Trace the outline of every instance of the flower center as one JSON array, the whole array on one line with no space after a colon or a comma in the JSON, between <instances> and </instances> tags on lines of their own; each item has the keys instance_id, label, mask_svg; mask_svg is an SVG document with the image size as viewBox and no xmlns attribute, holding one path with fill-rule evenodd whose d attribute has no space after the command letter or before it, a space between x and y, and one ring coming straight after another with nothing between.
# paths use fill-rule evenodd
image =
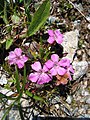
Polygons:
<instances>
[{"instance_id":1,"label":"flower center","mask_svg":"<svg viewBox=\"0 0 90 120\"><path fill-rule=\"evenodd\" d=\"M40 74L44 73L44 71L45 70L41 69L39 71Z\"/></svg>"},{"instance_id":2,"label":"flower center","mask_svg":"<svg viewBox=\"0 0 90 120\"><path fill-rule=\"evenodd\" d=\"M54 39L56 40L58 37L55 33L54 31Z\"/></svg>"},{"instance_id":3,"label":"flower center","mask_svg":"<svg viewBox=\"0 0 90 120\"><path fill-rule=\"evenodd\" d=\"M57 67L58 66L58 62L55 62L54 65L54 67Z\"/></svg>"}]
</instances>

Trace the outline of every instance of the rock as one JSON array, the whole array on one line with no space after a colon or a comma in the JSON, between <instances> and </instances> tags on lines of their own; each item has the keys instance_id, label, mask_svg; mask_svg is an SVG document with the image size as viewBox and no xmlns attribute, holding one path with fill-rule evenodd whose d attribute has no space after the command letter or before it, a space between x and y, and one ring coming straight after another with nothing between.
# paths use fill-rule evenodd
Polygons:
<instances>
[{"instance_id":1,"label":"rock","mask_svg":"<svg viewBox=\"0 0 90 120\"><path fill-rule=\"evenodd\" d=\"M90 104L90 95L86 101L87 104Z\"/></svg>"},{"instance_id":2,"label":"rock","mask_svg":"<svg viewBox=\"0 0 90 120\"><path fill-rule=\"evenodd\" d=\"M86 118L90 118L90 114L85 114L84 117Z\"/></svg>"},{"instance_id":3,"label":"rock","mask_svg":"<svg viewBox=\"0 0 90 120\"><path fill-rule=\"evenodd\" d=\"M88 16L86 18L90 23L90 17Z\"/></svg>"},{"instance_id":4,"label":"rock","mask_svg":"<svg viewBox=\"0 0 90 120\"><path fill-rule=\"evenodd\" d=\"M78 110L79 114L82 114L87 111L83 108L82 108Z\"/></svg>"},{"instance_id":5,"label":"rock","mask_svg":"<svg viewBox=\"0 0 90 120\"><path fill-rule=\"evenodd\" d=\"M88 24L87 27L90 31L90 24Z\"/></svg>"},{"instance_id":6,"label":"rock","mask_svg":"<svg viewBox=\"0 0 90 120\"><path fill-rule=\"evenodd\" d=\"M60 101L60 96L55 96L55 98L54 98L51 100L50 100L52 104L55 104Z\"/></svg>"},{"instance_id":7,"label":"rock","mask_svg":"<svg viewBox=\"0 0 90 120\"><path fill-rule=\"evenodd\" d=\"M77 107L71 112L72 116L75 116L77 113L79 108Z\"/></svg>"},{"instance_id":8,"label":"rock","mask_svg":"<svg viewBox=\"0 0 90 120\"><path fill-rule=\"evenodd\" d=\"M60 105L59 107L59 104L55 104L56 109L59 109Z\"/></svg>"},{"instance_id":9,"label":"rock","mask_svg":"<svg viewBox=\"0 0 90 120\"><path fill-rule=\"evenodd\" d=\"M64 48L64 52L67 53L69 54L66 56L66 57L70 59L72 62L73 58L73 57L78 46L78 41L79 31L77 29L74 31L66 32L64 35L64 40L62 44L63 48Z\"/></svg>"},{"instance_id":10,"label":"rock","mask_svg":"<svg viewBox=\"0 0 90 120\"><path fill-rule=\"evenodd\" d=\"M75 4L75 7L79 9L81 11L83 11L83 7L81 3L77 4Z\"/></svg>"},{"instance_id":11,"label":"rock","mask_svg":"<svg viewBox=\"0 0 90 120\"><path fill-rule=\"evenodd\" d=\"M50 16L48 19L49 23L53 23L58 19L56 17Z\"/></svg>"},{"instance_id":12,"label":"rock","mask_svg":"<svg viewBox=\"0 0 90 120\"><path fill-rule=\"evenodd\" d=\"M15 93L11 91L3 88L1 87L0 86L0 91L1 93L6 95L9 96Z\"/></svg>"},{"instance_id":13,"label":"rock","mask_svg":"<svg viewBox=\"0 0 90 120\"><path fill-rule=\"evenodd\" d=\"M1 74L0 83L2 85L7 84L7 82L6 75L4 73L2 76Z\"/></svg>"},{"instance_id":14,"label":"rock","mask_svg":"<svg viewBox=\"0 0 90 120\"><path fill-rule=\"evenodd\" d=\"M86 74L86 73L88 69L88 62L86 61L79 61L81 62L77 61L75 61L72 63L74 70L75 68L75 72L73 78L75 80L79 78L85 74Z\"/></svg>"},{"instance_id":15,"label":"rock","mask_svg":"<svg viewBox=\"0 0 90 120\"><path fill-rule=\"evenodd\" d=\"M82 90L82 94L81 92L82 96L88 96L89 94L89 92L88 91Z\"/></svg>"},{"instance_id":16,"label":"rock","mask_svg":"<svg viewBox=\"0 0 90 120\"><path fill-rule=\"evenodd\" d=\"M80 20L75 20L73 23L74 27L78 26L78 24L79 26L81 21Z\"/></svg>"},{"instance_id":17,"label":"rock","mask_svg":"<svg viewBox=\"0 0 90 120\"><path fill-rule=\"evenodd\" d=\"M72 97L68 95L67 99L66 100L67 103L71 104L72 101Z\"/></svg>"},{"instance_id":18,"label":"rock","mask_svg":"<svg viewBox=\"0 0 90 120\"><path fill-rule=\"evenodd\" d=\"M87 114L90 114L90 109L88 109L87 112Z\"/></svg>"},{"instance_id":19,"label":"rock","mask_svg":"<svg viewBox=\"0 0 90 120\"><path fill-rule=\"evenodd\" d=\"M86 81L84 81L84 87L85 89L88 85L88 82Z\"/></svg>"},{"instance_id":20,"label":"rock","mask_svg":"<svg viewBox=\"0 0 90 120\"><path fill-rule=\"evenodd\" d=\"M21 120L18 109L16 110L11 109L9 113L9 120Z\"/></svg>"}]
</instances>

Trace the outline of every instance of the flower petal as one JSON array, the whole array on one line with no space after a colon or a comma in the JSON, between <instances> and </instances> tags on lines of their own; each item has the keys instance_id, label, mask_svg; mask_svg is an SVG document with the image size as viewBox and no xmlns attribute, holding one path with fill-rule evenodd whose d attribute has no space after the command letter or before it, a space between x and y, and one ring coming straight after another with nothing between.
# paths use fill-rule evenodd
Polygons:
<instances>
[{"instance_id":1,"label":"flower petal","mask_svg":"<svg viewBox=\"0 0 90 120\"><path fill-rule=\"evenodd\" d=\"M45 61L45 65L50 69L53 67L54 63L53 61L49 60L46 62Z\"/></svg>"},{"instance_id":2,"label":"flower petal","mask_svg":"<svg viewBox=\"0 0 90 120\"><path fill-rule=\"evenodd\" d=\"M66 84L68 83L68 80L64 78L61 79L61 84L65 85Z\"/></svg>"},{"instance_id":3,"label":"flower petal","mask_svg":"<svg viewBox=\"0 0 90 120\"><path fill-rule=\"evenodd\" d=\"M56 69L53 67L50 71L51 75L53 76L57 75L57 69Z\"/></svg>"},{"instance_id":4,"label":"flower petal","mask_svg":"<svg viewBox=\"0 0 90 120\"><path fill-rule=\"evenodd\" d=\"M56 36L60 36L63 37L63 33L62 35L61 33L58 29L54 31L54 32Z\"/></svg>"},{"instance_id":5,"label":"flower petal","mask_svg":"<svg viewBox=\"0 0 90 120\"><path fill-rule=\"evenodd\" d=\"M48 30L48 34L51 36L54 36L54 31L52 30Z\"/></svg>"},{"instance_id":6,"label":"flower petal","mask_svg":"<svg viewBox=\"0 0 90 120\"><path fill-rule=\"evenodd\" d=\"M59 30L56 30L54 31L55 35L55 39L58 44L61 44L63 41L63 36L60 32Z\"/></svg>"},{"instance_id":7,"label":"flower petal","mask_svg":"<svg viewBox=\"0 0 90 120\"><path fill-rule=\"evenodd\" d=\"M51 77L47 76L49 75L45 73L42 73L39 78L37 82L37 84L42 84L47 83L52 80Z\"/></svg>"},{"instance_id":8,"label":"flower petal","mask_svg":"<svg viewBox=\"0 0 90 120\"><path fill-rule=\"evenodd\" d=\"M33 82L37 82L37 81L39 78L40 74L36 72L34 73L29 74L29 75L28 79L32 81Z\"/></svg>"},{"instance_id":9,"label":"flower petal","mask_svg":"<svg viewBox=\"0 0 90 120\"><path fill-rule=\"evenodd\" d=\"M54 37L49 37L47 41L48 43L53 44L55 40L54 41Z\"/></svg>"},{"instance_id":10,"label":"flower petal","mask_svg":"<svg viewBox=\"0 0 90 120\"><path fill-rule=\"evenodd\" d=\"M69 75L69 80L72 80L72 78L69 71L68 73L67 71L68 77Z\"/></svg>"},{"instance_id":11,"label":"flower petal","mask_svg":"<svg viewBox=\"0 0 90 120\"><path fill-rule=\"evenodd\" d=\"M24 62L21 60L17 60L16 63L18 67L19 68L23 68L24 66Z\"/></svg>"},{"instance_id":12,"label":"flower petal","mask_svg":"<svg viewBox=\"0 0 90 120\"><path fill-rule=\"evenodd\" d=\"M12 59L16 58L16 56L14 52L12 51L10 52L9 53L8 60L14 60Z\"/></svg>"},{"instance_id":13,"label":"flower petal","mask_svg":"<svg viewBox=\"0 0 90 120\"><path fill-rule=\"evenodd\" d=\"M59 56L57 54L53 54L52 56L51 54L51 59L52 61L57 62L59 61Z\"/></svg>"},{"instance_id":14,"label":"flower petal","mask_svg":"<svg viewBox=\"0 0 90 120\"><path fill-rule=\"evenodd\" d=\"M60 36L59 36L55 39L58 44L61 44L63 42L63 38Z\"/></svg>"},{"instance_id":15,"label":"flower petal","mask_svg":"<svg viewBox=\"0 0 90 120\"><path fill-rule=\"evenodd\" d=\"M73 65L70 65L69 70L71 72L74 74L75 71L74 70L72 66Z\"/></svg>"},{"instance_id":16,"label":"flower petal","mask_svg":"<svg viewBox=\"0 0 90 120\"><path fill-rule=\"evenodd\" d=\"M42 69L41 64L40 62L35 62L35 63L31 65L32 69L36 71L40 71L38 70Z\"/></svg>"},{"instance_id":17,"label":"flower petal","mask_svg":"<svg viewBox=\"0 0 90 120\"><path fill-rule=\"evenodd\" d=\"M24 55L22 55L21 58L22 61L25 62L28 60L28 59L29 58Z\"/></svg>"},{"instance_id":18,"label":"flower petal","mask_svg":"<svg viewBox=\"0 0 90 120\"><path fill-rule=\"evenodd\" d=\"M62 68L63 67L58 67L57 71L59 75L64 75L66 73L66 69Z\"/></svg>"},{"instance_id":19,"label":"flower petal","mask_svg":"<svg viewBox=\"0 0 90 120\"><path fill-rule=\"evenodd\" d=\"M46 72L48 72L49 69L48 68L45 64L43 67L43 71Z\"/></svg>"},{"instance_id":20,"label":"flower petal","mask_svg":"<svg viewBox=\"0 0 90 120\"><path fill-rule=\"evenodd\" d=\"M14 52L17 56L21 56L22 52L21 48L16 48L14 51Z\"/></svg>"},{"instance_id":21,"label":"flower petal","mask_svg":"<svg viewBox=\"0 0 90 120\"><path fill-rule=\"evenodd\" d=\"M70 65L70 60L66 58L64 59L63 59L59 61L59 65L63 67L69 67Z\"/></svg>"},{"instance_id":22,"label":"flower petal","mask_svg":"<svg viewBox=\"0 0 90 120\"><path fill-rule=\"evenodd\" d=\"M12 65L16 63L14 60L9 60L9 64Z\"/></svg>"}]
</instances>

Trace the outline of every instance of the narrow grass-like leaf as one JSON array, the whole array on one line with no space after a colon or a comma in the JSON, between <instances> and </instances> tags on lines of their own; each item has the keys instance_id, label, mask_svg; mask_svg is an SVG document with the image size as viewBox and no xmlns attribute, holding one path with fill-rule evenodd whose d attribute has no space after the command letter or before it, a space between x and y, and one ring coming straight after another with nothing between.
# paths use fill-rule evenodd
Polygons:
<instances>
[{"instance_id":1,"label":"narrow grass-like leaf","mask_svg":"<svg viewBox=\"0 0 90 120\"><path fill-rule=\"evenodd\" d=\"M32 35L39 30L42 25L44 24L47 19L48 15L49 17L50 9L50 0L45 0L40 6L36 12L35 13L32 19L30 26L28 28L28 33L27 31L28 36L31 36Z\"/></svg>"},{"instance_id":2,"label":"narrow grass-like leaf","mask_svg":"<svg viewBox=\"0 0 90 120\"><path fill-rule=\"evenodd\" d=\"M6 111L1 119L1 120L5 120L6 117L9 112L14 105L16 101L14 101L9 107Z\"/></svg>"},{"instance_id":3,"label":"narrow grass-like leaf","mask_svg":"<svg viewBox=\"0 0 90 120\"><path fill-rule=\"evenodd\" d=\"M1 0L0 3L0 16L3 12L4 8L4 0Z\"/></svg>"},{"instance_id":4,"label":"narrow grass-like leaf","mask_svg":"<svg viewBox=\"0 0 90 120\"><path fill-rule=\"evenodd\" d=\"M6 50L9 49L13 42L13 39L10 38L6 40Z\"/></svg>"},{"instance_id":5,"label":"narrow grass-like leaf","mask_svg":"<svg viewBox=\"0 0 90 120\"><path fill-rule=\"evenodd\" d=\"M33 94L27 90L26 93L27 95L36 100L40 101L44 101L44 99L42 97L38 96L37 96Z\"/></svg>"},{"instance_id":6,"label":"narrow grass-like leaf","mask_svg":"<svg viewBox=\"0 0 90 120\"><path fill-rule=\"evenodd\" d=\"M20 84L18 72L17 66L15 66L16 74L15 73L16 83L16 87L19 94L20 92Z\"/></svg>"},{"instance_id":7,"label":"narrow grass-like leaf","mask_svg":"<svg viewBox=\"0 0 90 120\"><path fill-rule=\"evenodd\" d=\"M21 91L19 95L20 96L19 99L21 98L25 87L26 79L26 66L24 64L24 78L22 82L22 87Z\"/></svg>"},{"instance_id":8,"label":"narrow grass-like leaf","mask_svg":"<svg viewBox=\"0 0 90 120\"><path fill-rule=\"evenodd\" d=\"M0 99L5 98L7 98L9 100L15 100L17 98L11 98L11 96L7 96L4 94L0 93Z\"/></svg>"},{"instance_id":9,"label":"narrow grass-like leaf","mask_svg":"<svg viewBox=\"0 0 90 120\"><path fill-rule=\"evenodd\" d=\"M1 93L0 94L0 98L7 98L7 96Z\"/></svg>"},{"instance_id":10,"label":"narrow grass-like leaf","mask_svg":"<svg viewBox=\"0 0 90 120\"><path fill-rule=\"evenodd\" d=\"M8 24L7 11L7 2L8 1L4 0L4 14L3 19L6 25L7 24Z\"/></svg>"}]
</instances>

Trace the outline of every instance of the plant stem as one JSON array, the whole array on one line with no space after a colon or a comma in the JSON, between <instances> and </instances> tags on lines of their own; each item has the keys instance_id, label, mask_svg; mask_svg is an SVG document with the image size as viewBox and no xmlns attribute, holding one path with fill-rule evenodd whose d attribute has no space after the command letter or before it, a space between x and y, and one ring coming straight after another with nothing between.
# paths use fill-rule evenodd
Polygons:
<instances>
[{"instance_id":1,"label":"plant stem","mask_svg":"<svg viewBox=\"0 0 90 120\"><path fill-rule=\"evenodd\" d=\"M19 94L20 92L20 84L18 72L17 66L15 66L16 74L15 73L16 83L16 87Z\"/></svg>"},{"instance_id":2,"label":"plant stem","mask_svg":"<svg viewBox=\"0 0 90 120\"><path fill-rule=\"evenodd\" d=\"M22 120L24 120L23 113L22 114L22 109L20 101L19 100L18 105L19 112L21 119Z\"/></svg>"}]
</instances>

